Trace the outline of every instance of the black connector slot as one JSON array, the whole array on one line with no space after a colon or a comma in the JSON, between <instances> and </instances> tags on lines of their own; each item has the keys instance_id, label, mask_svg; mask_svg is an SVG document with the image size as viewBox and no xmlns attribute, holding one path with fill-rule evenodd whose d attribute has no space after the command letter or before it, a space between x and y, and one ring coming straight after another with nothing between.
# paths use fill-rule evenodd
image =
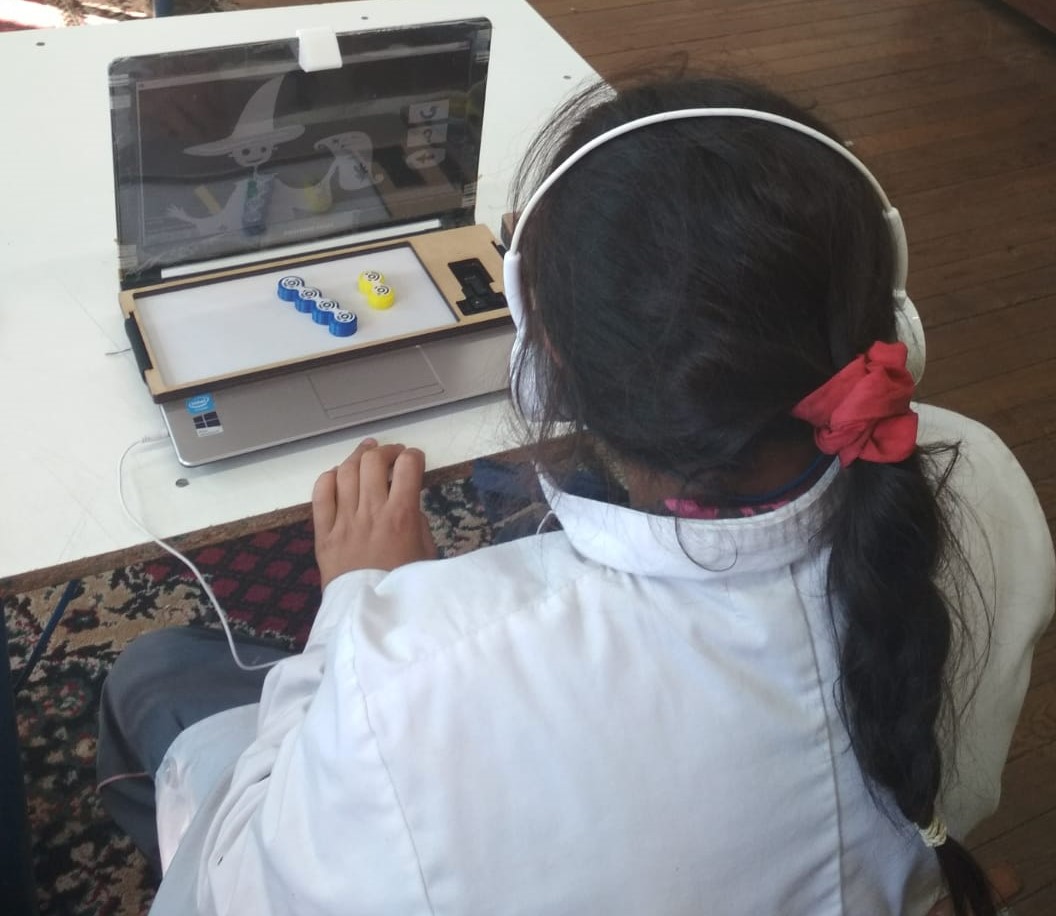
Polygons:
<instances>
[{"instance_id":1,"label":"black connector slot","mask_svg":"<svg viewBox=\"0 0 1056 916\"><path fill-rule=\"evenodd\" d=\"M151 361L147 352L143 338L135 318L131 316L125 319L124 324L125 330L142 377L145 376L146 371L153 368Z\"/></svg>"},{"instance_id":2,"label":"black connector slot","mask_svg":"<svg viewBox=\"0 0 1056 916\"><path fill-rule=\"evenodd\" d=\"M479 259L473 258L449 263L449 267L459 283L465 298L455 303L464 315L473 315L507 307L505 295L492 289L492 278Z\"/></svg>"}]
</instances>

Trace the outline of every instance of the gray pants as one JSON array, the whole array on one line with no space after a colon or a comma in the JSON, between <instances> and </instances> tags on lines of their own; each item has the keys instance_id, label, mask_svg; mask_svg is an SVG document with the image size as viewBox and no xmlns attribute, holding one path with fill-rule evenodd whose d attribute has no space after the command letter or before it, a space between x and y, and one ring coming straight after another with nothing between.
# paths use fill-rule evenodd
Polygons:
<instances>
[{"instance_id":1,"label":"gray pants","mask_svg":"<svg viewBox=\"0 0 1056 916\"><path fill-rule=\"evenodd\" d=\"M172 741L187 727L219 711L258 702L267 670L246 672L235 665L223 632L193 626L148 632L133 641L117 659L102 688L97 759L99 791L104 808L144 854L159 878L161 871L156 824L154 776ZM292 653L269 641L236 636L240 659L247 664L256 664L286 657Z\"/></svg>"}]
</instances>

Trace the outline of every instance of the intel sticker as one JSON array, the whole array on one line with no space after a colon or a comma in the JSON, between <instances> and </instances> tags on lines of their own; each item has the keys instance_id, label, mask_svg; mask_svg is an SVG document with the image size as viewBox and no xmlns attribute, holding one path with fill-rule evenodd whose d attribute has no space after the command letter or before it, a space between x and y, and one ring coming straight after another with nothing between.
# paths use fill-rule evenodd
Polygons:
<instances>
[{"instance_id":1,"label":"intel sticker","mask_svg":"<svg viewBox=\"0 0 1056 916\"><path fill-rule=\"evenodd\" d=\"M185 400L185 404L188 411L192 416L201 414L215 410L215 406L214 399L212 394L202 394Z\"/></svg>"}]
</instances>

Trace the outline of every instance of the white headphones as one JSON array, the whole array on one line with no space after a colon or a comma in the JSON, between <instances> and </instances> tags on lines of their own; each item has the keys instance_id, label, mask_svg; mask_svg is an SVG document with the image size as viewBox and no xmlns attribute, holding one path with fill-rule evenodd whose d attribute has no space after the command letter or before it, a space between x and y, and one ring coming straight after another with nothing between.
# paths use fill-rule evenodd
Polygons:
<instances>
[{"instance_id":1,"label":"white headphones","mask_svg":"<svg viewBox=\"0 0 1056 916\"><path fill-rule=\"evenodd\" d=\"M538 187L520 211L504 262L504 291L516 331L511 357L511 376L525 346L526 308L522 284L519 242L526 221L547 191L570 169L592 151L613 139L644 127L668 121L722 117L748 119L776 124L812 138L830 148L854 166L871 184L880 199L895 253L892 299L895 310L897 336L908 348L907 368L917 384L924 374L926 347L922 324L916 308L906 293L908 266L908 245L900 212L892 206L882 187L866 166L843 145L822 133L797 121L768 112L739 108L695 108L661 112L627 122L592 139L562 162ZM541 414L542 404L530 366L526 362L517 381L519 402L522 410L530 419Z\"/></svg>"}]
</instances>

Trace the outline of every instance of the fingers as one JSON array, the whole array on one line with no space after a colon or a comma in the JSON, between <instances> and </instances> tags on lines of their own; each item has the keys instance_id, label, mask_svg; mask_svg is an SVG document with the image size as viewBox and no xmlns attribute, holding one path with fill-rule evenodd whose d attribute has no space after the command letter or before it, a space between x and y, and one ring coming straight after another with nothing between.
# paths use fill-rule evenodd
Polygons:
<instances>
[{"instance_id":1,"label":"fingers","mask_svg":"<svg viewBox=\"0 0 1056 916\"><path fill-rule=\"evenodd\" d=\"M366 439L338 467L321 475L315 485L312 499L316 538L315 551L323 587L346 572L362 569L390 570L409 563L437 558L437 548L420 507L420 494L424 477L425 455L419 450L397 445L379 446L374 439Z\"/></svg>"},{"instance_id":2,"label":"fingers","mask_svg":"<svg viewBox=\"0 0 1056 916\"><path fill-rule=\"evenodd\" d=\"M359 463L359 499L361 504L371 512L378 512L389 499L390 477L397 459L405 449L404 445L397 444L376 447L365 452Z\"/></svg>"},{"instance_id":3,"label":"fingers","mask_svg":"<svg viewBox=\"0 0 1056 916\"><path fill-rule=\"evenodd\" d=\"M413 448L406 448L395 459L392 471L392 478L390 488L390 499L418 506L420 495L422 488L425 466L425 456L421 450Z\"/></svg>"},{"instance_id":4,"label":"fingers","mask_svg":"<svg viewBox=\"0 0 1056 916\"><path fill-rule=\"evenodd\" d=\"M312 507L313 526L317 535L328 532L334 527L337 509L337 468L323 473L317 480L313 488L311 501Z\"/></svg>"},{"instance_id":5,"label":"fingers","mask_svg":"<svg viewBox=\"0 0 1056 916\"><path fill-rule=\"evenodd\" d=\"M343 512L355 512L358 508L360 497L360 467L363 456L377 447L377 441L371 438L367 438L360 442L352 453L336 468L336 483L337 487L336 500Z\"/></svg>"},{"instance_id":6,"label":"fingers","mask_svg":"<svg viewBox=\"0 0 1056 916\"><path fill-rule=\"evenodd\" d=\"M379 511L389 500L417 506L424 479L425 457L421 450L397 444L379 446L375 440L369 438L362 441L341 465L320 477L313 492L313 512L317 525L332 527L338 513L356 513L361 506L373 512Z\"/></svg>"}]
</instances>

